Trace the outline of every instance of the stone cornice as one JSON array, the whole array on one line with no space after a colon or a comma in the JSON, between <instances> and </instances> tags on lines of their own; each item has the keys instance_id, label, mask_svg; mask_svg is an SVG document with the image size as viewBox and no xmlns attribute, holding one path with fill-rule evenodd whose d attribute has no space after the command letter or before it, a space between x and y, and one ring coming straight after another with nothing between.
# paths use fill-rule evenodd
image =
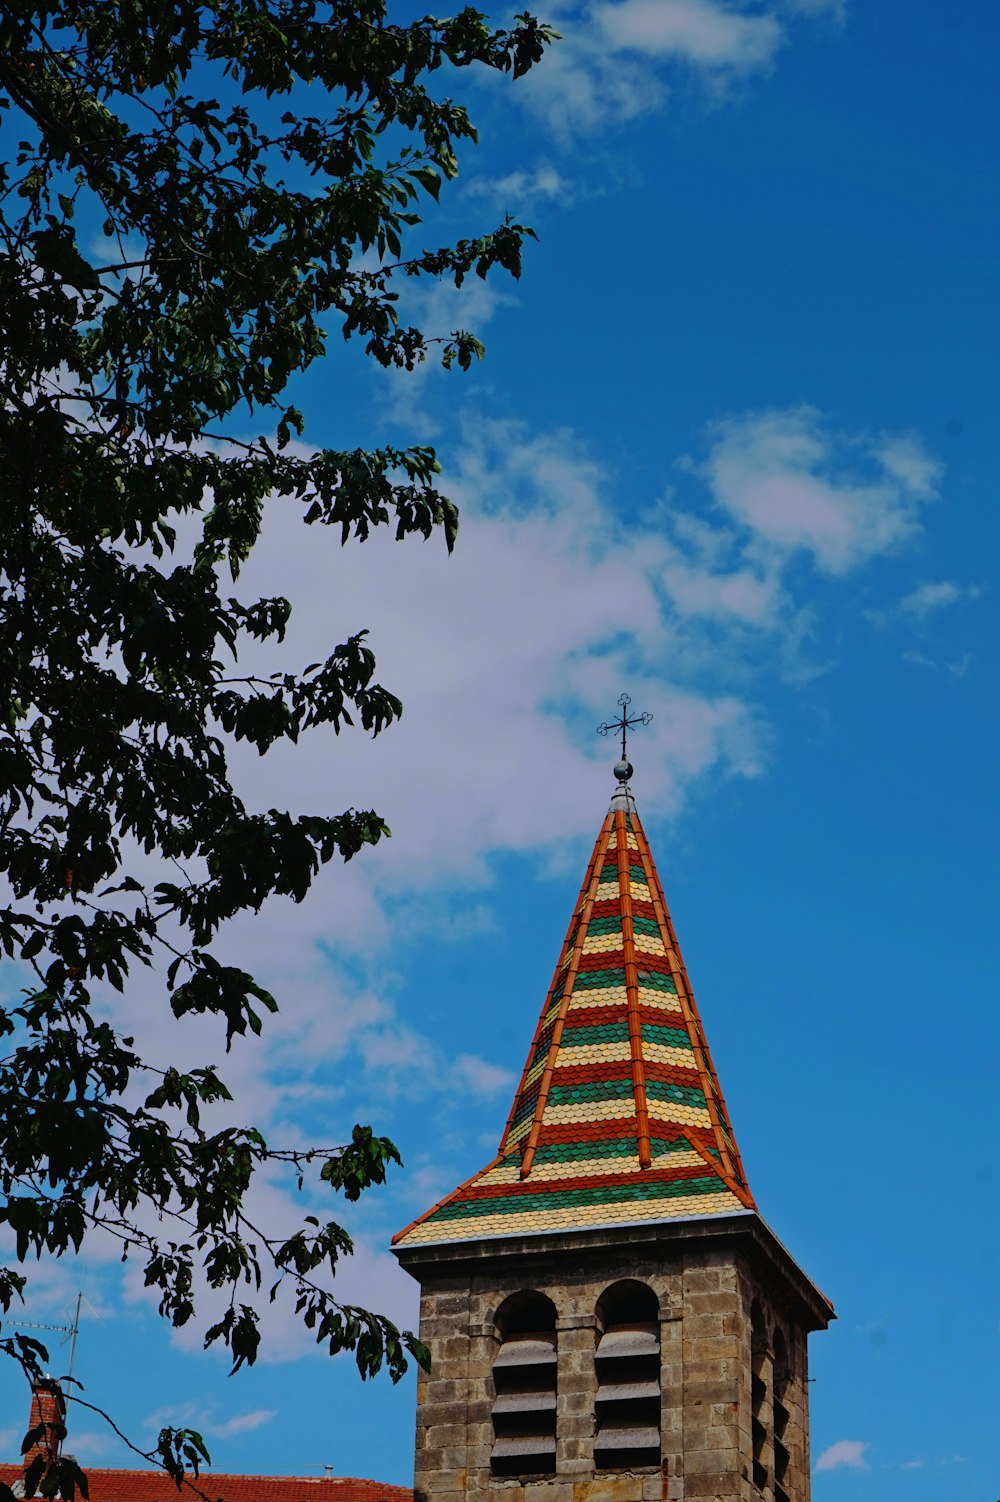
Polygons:
<instances>
[{"instance_id":1,"label":"stone cornice","mask_svg":"<svg viewBox=\"0 0 1000 1502\"><path fill-rule=\"evenodd\" d=\"M523 1266L526 1273L541 1260L570 1264L594 1253L620 1251L634 1263L654 1253L680 1257L685 1251L732 1248L746 1257L779 1305L795 1313L808 1330L824 1329L836 1317L832 1304L812 1282L770 1228L756 1213L748 1211L730 1216L589 1228L576 1231L545 1232L467 1241L397 1245L393 1250L403 1268L422 1284L503 1270L508 1274Z\"/></svg>"}]
</instances>

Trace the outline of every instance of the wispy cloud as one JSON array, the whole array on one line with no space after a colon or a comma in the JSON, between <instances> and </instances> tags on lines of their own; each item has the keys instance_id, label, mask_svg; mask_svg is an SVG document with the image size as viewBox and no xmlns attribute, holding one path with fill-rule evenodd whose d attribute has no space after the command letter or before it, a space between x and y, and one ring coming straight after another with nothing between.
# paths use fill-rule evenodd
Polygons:
<instances>
[{"instance_id":1,"label":"wispy cloud","mask_svg":"<svg viewBox=\"0 0 1000 1502\"><path fill-rule=\"evenodd\" d=\"M865 1452L870 1448L866 1442L845 1439L836 1442L823 1451L817 1460L815 1468L816 1472L825 1472L840 1468L847 1468L861 1470L869 1468Z\"/></svg>"},{"instance_id":2,"label":"wispy cloud","mask_svg":"<svg viewBox=\"0 0 1000 1502\"><path fill-rule=\"evenodd\" d=\"M209 1422L206 1426L207 1433L214 1437L226 1438L236 1435L255 1431L278 1415L275 1409L257 1409L246 1413L235 1415L226 1420Z\"/></svg>"},{"instance_id":3,"label":"wispy cloud","mask_svg":"<svg viewBox=\"0 0 1000 1502\"><path fill-rule=\"evenodd\" d=\"M915 649L909 649L902 654L903 660L914 666L936 671L944 671L957 680L962 681L977 667L977 659L973 653L965 652L957 658L949 660L942 660Z\"/></svg>"},{"instance_id":4,"label":"wispy cloud","mask_svg":"<svg viewBox=\"0 0 1000 1502\"><path fill-rule=\"evenodd\" d=\"M926 1457L918 1456L902 1462L879 1462L876 1468L885 1471L912 1471L925 1469L928 1464ZM966 1457L960 1454L954 1454L947 1456L939 1457L935 1463L939 1467L944 1467L966 1463ZM862 1468L869 1469L867 1464Z\"/></svg>"},{"instance_id":5,"label":"wispy cloud","mask_svg":"<svg viewBox=\"0 0 1000 1502\"><path fill-rule=\"evenodd\" d=\"M974 583L961 583L952 579L921 583L902 598L896 608L899 614L921 621L943 609L957 604L973 602L981 598L984 592L982 586Z\"/></svg>"},{"instance_id":6,"label":"wispy cloud","mask_svg":"<svg viewBox=\"0 0 1000 1502\"><path fill-rule=\"evenodd\" d=\"M255 1431L277 1416L277 1410L261 1408L223 1418L217 1417L211 1406L206 1410L205 1405L192 1401L156 1410L144 1419L143 1426L147 1431L155 1431L164 1425L175 1426L193 1426L206 1436L213 1438L227 1438Z\"/></svg>"}]
</instances>

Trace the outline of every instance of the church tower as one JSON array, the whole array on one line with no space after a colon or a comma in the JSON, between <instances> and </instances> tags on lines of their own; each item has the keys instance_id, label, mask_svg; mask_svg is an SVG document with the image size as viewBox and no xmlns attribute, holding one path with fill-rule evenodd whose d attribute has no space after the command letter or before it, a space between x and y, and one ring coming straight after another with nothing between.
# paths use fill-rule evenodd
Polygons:
<instances>
[{"instance_id":1,"label":"church tower","mask_svg":"<svg viewBox=\"0 0 1000 1502\"><path fill-rule=\"evenodd\" d=\"M421 1284L420 1335L431 1351L432 1369L418 1381L415 1502L643 1502L648 1499L718 1502L810 1502L806 1335L831 1321L833 1309L757 1214L668 909L630 788L624 744L617 789L595 845L495 1160L393 1239L398 1260Z\"/></svg>"}]
</instances>

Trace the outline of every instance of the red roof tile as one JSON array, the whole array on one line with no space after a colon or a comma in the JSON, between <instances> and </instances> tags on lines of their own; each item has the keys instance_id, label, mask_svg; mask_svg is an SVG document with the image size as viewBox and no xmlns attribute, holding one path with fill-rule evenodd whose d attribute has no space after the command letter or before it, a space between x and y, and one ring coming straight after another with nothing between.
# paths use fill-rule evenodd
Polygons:
<instances>
[{"instance_id":1,"label":"red roof tile","mask_svg":"<svg viewBox=\"0 0 1000 1502\"><path fill-rule=\"evenodd\" d=\"M366 1479L236 1475L213 1472L202 1473L194 1487L184 1483L180 1493L164 1472L119 1470L83 1466L89 1480L90 1502L176 1502L179 1497L193 1501L199 1493L224 1502L413 1502L413 1491L409 1488ZM21 1464L0 1464L0 1481L11 1487L24 1476Z\"/></svg>"}]
</instances>

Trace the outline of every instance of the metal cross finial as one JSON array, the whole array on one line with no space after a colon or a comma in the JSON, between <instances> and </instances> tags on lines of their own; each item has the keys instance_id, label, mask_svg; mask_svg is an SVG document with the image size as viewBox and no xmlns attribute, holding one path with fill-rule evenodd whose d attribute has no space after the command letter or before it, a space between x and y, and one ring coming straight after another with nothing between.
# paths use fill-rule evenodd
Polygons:
<instances>
[{"instance_id":1,"label":"metal cross finial","mask_svg":"<svg viewBox=\"0 0 1000 1502\"><path fill-rule=\"evenodd\" d=\"M627 762L626 748L627 734L628 729L640 724L645 726L651 722L653 717L651 713L645 712L636 716L629 716L628 710L631 700L628 694L623 693L617 701L621 711L619 718L614 721L602 723L598 728L598 733L602 735L620 731L622 742L622 764Z\"/></svg>"}]
</instances>

